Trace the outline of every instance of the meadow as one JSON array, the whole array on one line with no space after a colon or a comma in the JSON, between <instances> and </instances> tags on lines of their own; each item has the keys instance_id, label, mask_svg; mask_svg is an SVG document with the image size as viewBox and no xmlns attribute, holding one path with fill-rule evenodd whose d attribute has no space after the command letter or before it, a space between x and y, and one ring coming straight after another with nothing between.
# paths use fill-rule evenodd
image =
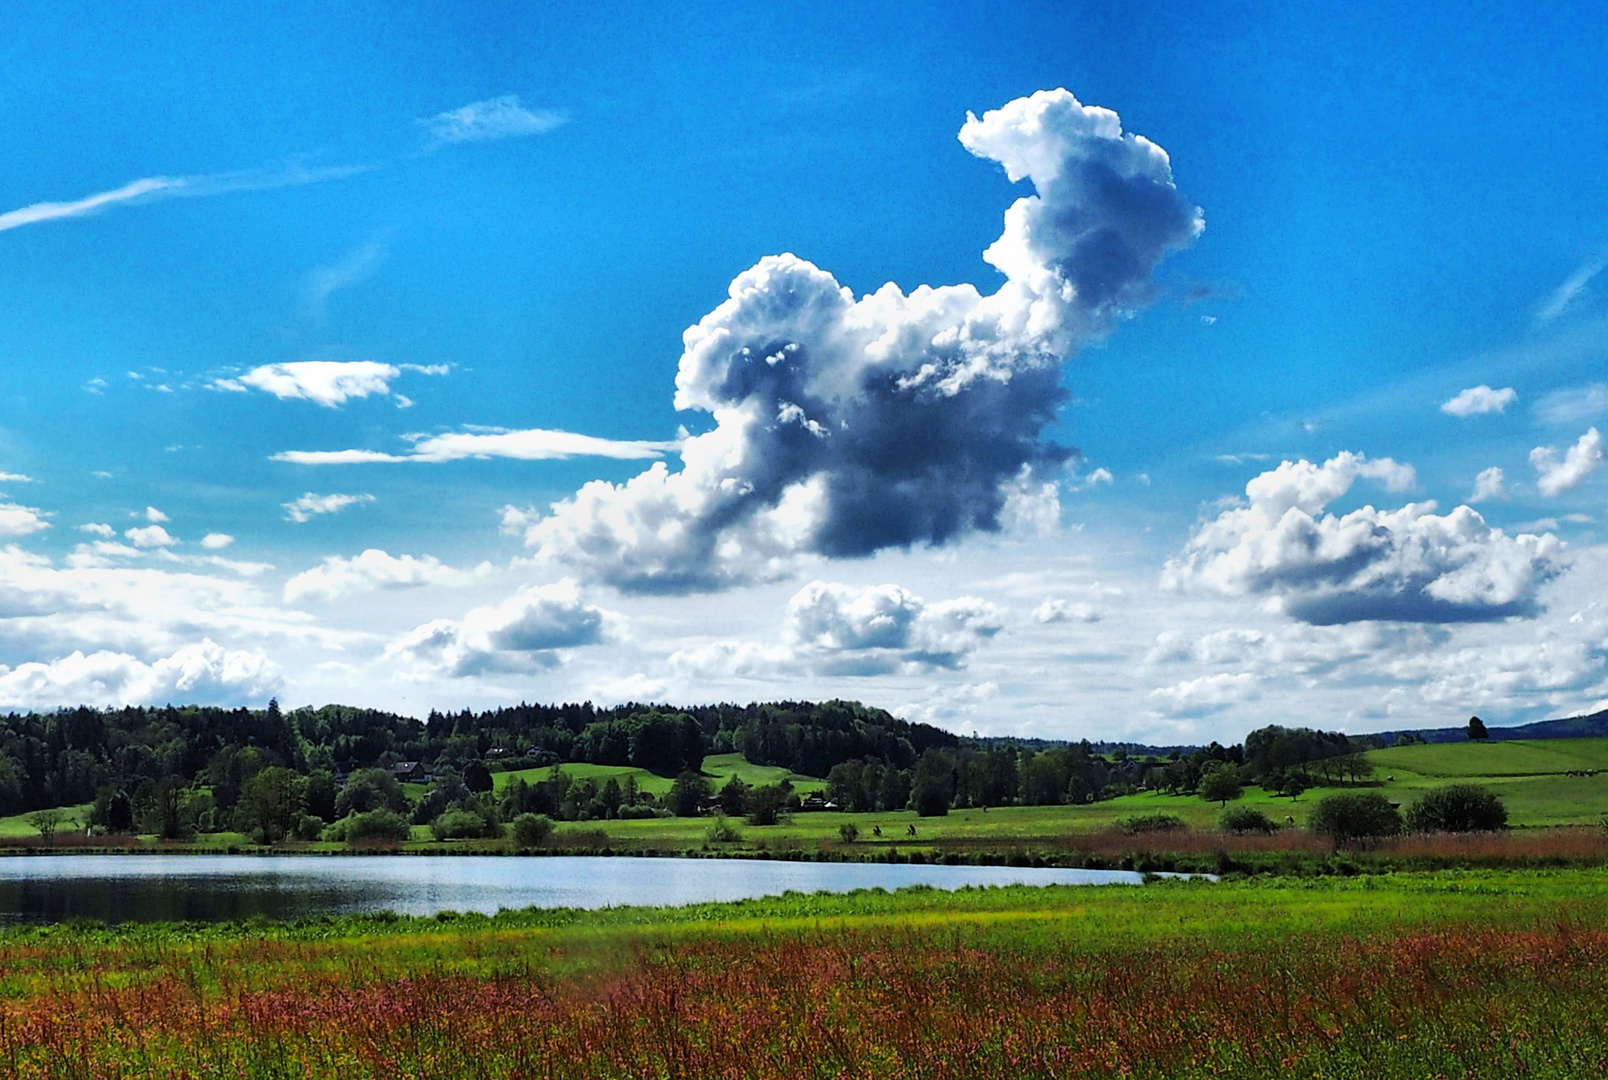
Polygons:
<instances>
[{"instance_id":1,"label":"meadow","mask_svg":"<svg viewBox=\"0 0 1608 1080\"><path fill-rule=\"evenodd\" d=\"M1026 888L798 896L693 908L507 912L495 917L363 918L286 924L13 928L0 933L0 1059L12 1077L63 1080L129 1076L321 1078L724 1077L1403 1077L1580 1077L1608 1072L1608 870L1472 872L1297 881L1163 882L1137 887Z\"/></svg>"}]
</instances>

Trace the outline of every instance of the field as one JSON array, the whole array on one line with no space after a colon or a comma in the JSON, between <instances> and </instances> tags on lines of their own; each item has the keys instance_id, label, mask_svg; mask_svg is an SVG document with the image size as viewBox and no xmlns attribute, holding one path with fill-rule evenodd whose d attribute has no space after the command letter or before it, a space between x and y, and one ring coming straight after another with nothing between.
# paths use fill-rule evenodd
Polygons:
<instances>
[{"instance_id":1,"label":"field","mask_svg":"<svg viewBox=\"0 0 1608 1080\"><path fill-rule=\"evenodd\" d=\"M574 780L595 780L600 786L612 778L622 784L629 777L634 777L640 790L660 797L671 789L673 780L636 767L567 763L562 765L493 773L494 790L499 791L516 777L532 784L550 779L555 770L561 769ZM710 779L717 790L733 777L739 777L749 786L774 784L788 779L800 795L824 788L825 780L799 775L781 767L752 765L739 753L706 756L700 770Z\"/></svg>"},{"instance_id":2,"label":"field","mask_svg":"<svg viewBox=\"0 0 1608 1080\"><path fill-rule=\"evenodd\" d=\"M354 1078L630 1077L639 1078L1301 1077L1305 1078L1584 1077L1608 1072L1608 872L1483 872L1296 881L1168 882L1136 887L965 890L804 896L682 909L536 912L429 920L371 918L278 925L101 928L74 926L0 931L0 1063L26 1080L128 1076Z\"/></svg>"}]
</instances>

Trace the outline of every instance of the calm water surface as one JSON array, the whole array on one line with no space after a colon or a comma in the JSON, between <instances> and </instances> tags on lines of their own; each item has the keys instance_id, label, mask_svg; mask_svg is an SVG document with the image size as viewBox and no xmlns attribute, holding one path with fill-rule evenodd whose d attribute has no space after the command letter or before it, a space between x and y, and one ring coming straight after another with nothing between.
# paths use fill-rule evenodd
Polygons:
<instances>
[{"instance_id":1,"label":"calm water surface","mask_svg":"<svg viewBox=\"0 0 1608 1080\"><path fill-rule=\"evenodd\" d=\"M390 912L428 916L446 910L492 913L504 908L547 907L596 908L623 905L674 905L778 895L789 890L842 892L873 887L892 889L921 883L949 890L966 886L1021 884L1140 884L1142 875L1132 872L1051 869L614 857L494 857L414 856L383 857L66 855L0 857L0 920L49 921L84 918L109 921L232 920L258 915L274 918Z\"/></svg>"}]
</instances>

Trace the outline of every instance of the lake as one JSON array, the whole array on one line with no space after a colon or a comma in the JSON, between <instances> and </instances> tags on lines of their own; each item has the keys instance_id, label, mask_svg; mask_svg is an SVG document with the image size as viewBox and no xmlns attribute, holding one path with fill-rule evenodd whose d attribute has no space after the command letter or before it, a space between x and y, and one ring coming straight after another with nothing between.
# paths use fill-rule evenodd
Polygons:
<instances>
[{"instance_id":1,"label":"lake","mask_svg":"<svg viewBox=\"0 0 1608 1080\"><path fill-rule=\"evenodd\" d=\"M815 892L928 885L940 888L1021 884L1140 884L1143 878L1135 872L1001 867L622 857L371 856L357 857L206 855L62 855L0 857L0 921L57 921L81 918L111 922L239 920L254 916L276 918L389 912L428 916L446 910L492 914L503 908L548 907L596 908L626 905L666 906L780 895L786 891Z\"/></svg>"}]
</instances>

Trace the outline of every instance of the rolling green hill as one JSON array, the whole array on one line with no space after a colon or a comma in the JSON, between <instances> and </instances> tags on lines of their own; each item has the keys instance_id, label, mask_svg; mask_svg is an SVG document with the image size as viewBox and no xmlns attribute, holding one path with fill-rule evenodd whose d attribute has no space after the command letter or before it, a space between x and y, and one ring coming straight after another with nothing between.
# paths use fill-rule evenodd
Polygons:
<instances>
[{"instance_id":1,"label":"rolling green hill","mask_svg":"<svg viewBox=\"0 0 1608 1080\"><path fill-rule=\"evenodd\" d=\"M560 768L574 780L592 779L601 784L612 778L623 784L628 776L635 777L639 790L660 796L670 790L673 780L637 767L570 763L560 765L534 768L493 774L494 790L500 791L516 777L533 784L550 778L554 770ZM789 780L800 795L824 788L824 780L795 774L782 767L751 765L743 755L734 753L706 756L702 765L702 773L711 778L717 790L734 777L739 777L748 785L767 785Z\"/></svg>"},{"instance_id":2,"label":"rolling green hill","mask_svg":"<svg viewBox=\"0 0 1608 1080\"><path fill-rule=\"evenodd\" d=\"M1595 824L1608 815L1608 738L1474 742L1405 746L1368 752L1378 771L1375 778L1389 797L1404 804L1424 790L1454 782L1474 782L1485 786L1505 800L1512 825Z\"/></svg>"}]
</instances>

